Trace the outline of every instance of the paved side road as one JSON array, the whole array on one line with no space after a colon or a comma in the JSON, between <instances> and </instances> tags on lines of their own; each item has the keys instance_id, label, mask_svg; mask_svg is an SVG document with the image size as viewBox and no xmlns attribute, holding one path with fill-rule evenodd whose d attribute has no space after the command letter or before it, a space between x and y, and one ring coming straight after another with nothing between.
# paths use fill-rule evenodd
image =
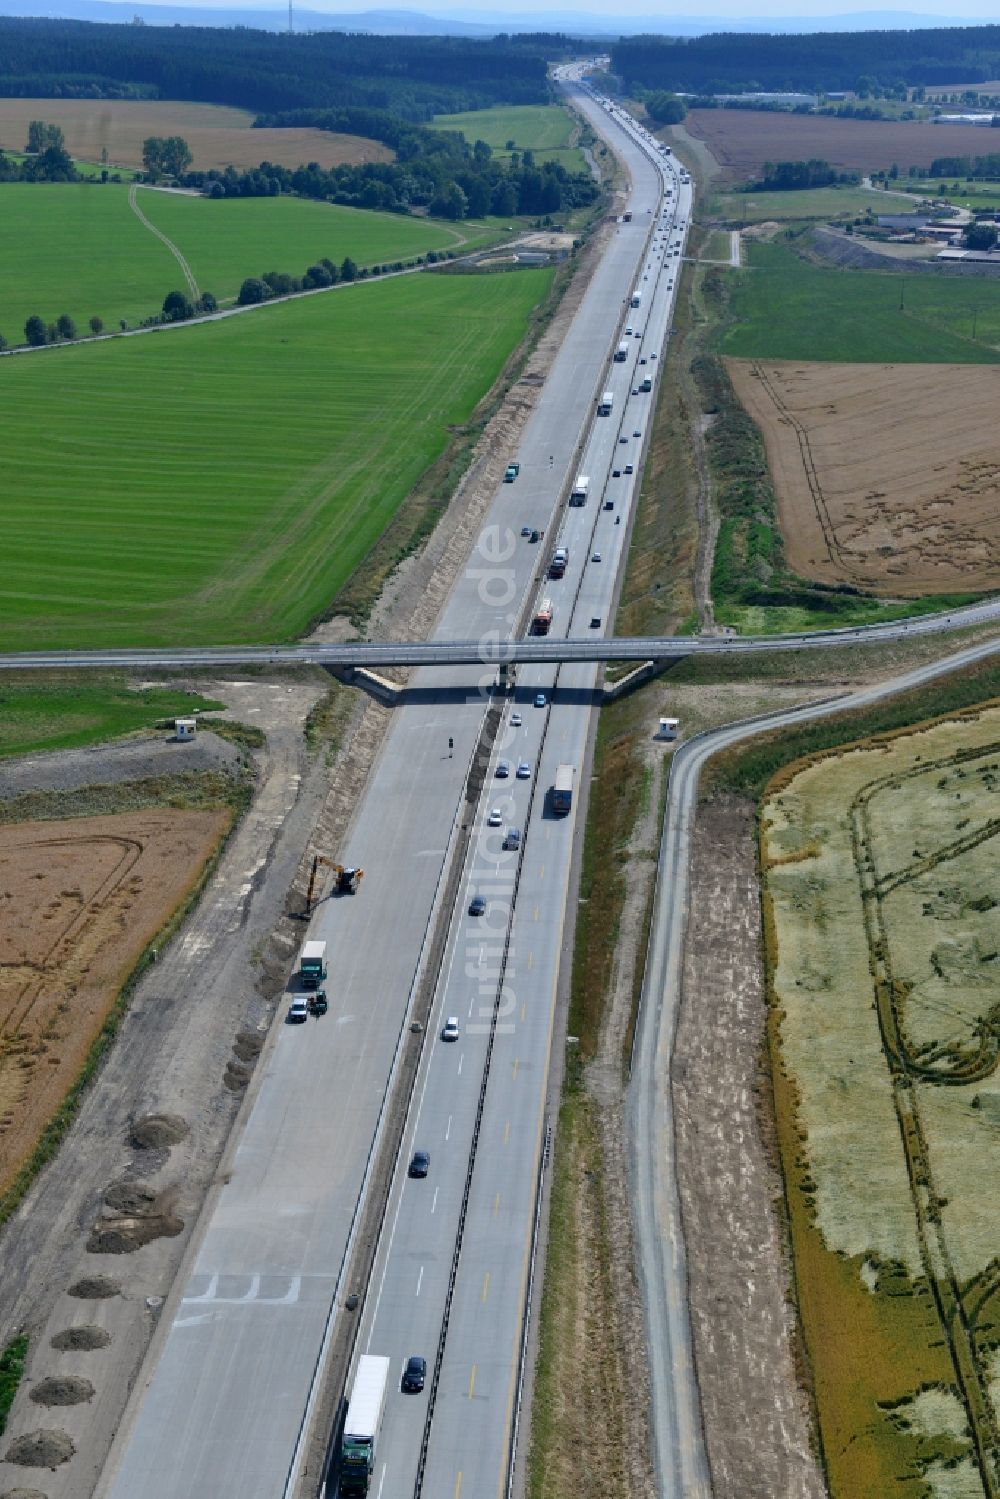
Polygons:
<instances>
[{"instance_id":1,"label":"paved side road","mask_svg":"<svg viewBox=\"0 0 1000 1499\"><path fill-rule=\"evenodd\" d=\"M680 999L685 922L688 908L691 843L701 769L715 753L761 734L879 702L1000 653L1000 640L990 640L884 682L824 703L808 705L697 735L677 749L671 768L667 807L659 855L656 893L628 1104L632 1189L641 1280L644 1292L653 1393L654 1449L660 1494L666 1499L711 1499L712 1490L703 1440L701 1414L688 1319L686 1261L676 1176L671 1085L672 1050Z\"/></svg>"}]
</instances>

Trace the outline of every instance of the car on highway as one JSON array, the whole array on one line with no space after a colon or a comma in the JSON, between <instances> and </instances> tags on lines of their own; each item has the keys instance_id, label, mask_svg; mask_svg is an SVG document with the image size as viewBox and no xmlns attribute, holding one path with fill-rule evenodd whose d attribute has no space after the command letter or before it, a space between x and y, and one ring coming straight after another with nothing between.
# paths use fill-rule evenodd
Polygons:
<instances>
[{"instance_id":1,"label":"car on highway","mask_svg":"<svg viewBox=\"0 0 1000 1499\"><path fill-rule=\"evenodd\" d=\"M520 727L523 721L521 713L516 711L511 714L510 723L512 727Z\"/></svg>"},{"instance_id":2,"label":"car on highway","mask_svg":"<svg viewBox=\"0 0 1000 1499\"><path fill-rule=\"evenodd\" d=\"M502 826L503 819L501 811L494 807L489 813L487 819L487 826L491 828L497 828Z\"/></svg>"},{"instance_id":3,"label":"car on highway","mask_svg":"<svg viewBox=\"0 0 1000 1499\"><path fill-rule=\"evenodd\" d=\"M497 762L495 773L496 778L501 779L508 778L510 773L510 765L507 760L502 759Z\"/></svg>"},{"instance_id":4,"label":"car on highway","mask_svg":"<svg viewBox=\"0 0 1000 1499\"><path fill-rule=\"evenodd\" d=\"M429 1152L422 1150L416 1150L413 1155L408 1170L409 1177L416 1179L422 1179L427 1177L429 1172L430 1158Z\"/></svg>"},{"instance_id":5,"label":"car on highway","mask_svg":"<svg viewBox=\"0 0 1000 1499\"><path fill-rule=\"evenodd\" d=\"M527 538L531 536L532 532L532 528L526 525L521 527L521 536Z\"/></svg>"},{"instance_id":6,"label":"car on highway","mask_svg":"<svg viewBox=\"0 0 1000 1499\"><path fill-rule=\"evenodd\" d=\"M641 357L640 360L640 364L644 366L647 362L647 361L646 357Z\"/></svg>"},{"instance_id":7,"label":"car on highway","mask_svg":"<svg viewBox=\"0 0 1000 1499\"><path fill-rule=\"evenodd\" d=\"M612 477L617 478L621 477L621 468L617 468L612 470ZM605 508L611 508L609 504L605 503Z\"/></svg>"},{"instance_id":8,"label":"car on highway","mask_svg":"<svg viewBox=\"0 0 1000 1499\"><path fill-rule=\"evenodd\" d=\"M286 1018L287 1023L292 1024L305 1023L308 1019L309 1012L307 1000L301 996L293 1000L289 1008Z\"/></svg>"},{"instance_id":9,"label":"car on highway","mask_svg":"<svg viewBox=\"0 0 1000 1499\"><path fill-rule=\"evenodd\" d=\"M521 840L521 832L519 828L513 827L507 831L504 839L503 846L504 850L511 851L515 851L519 849Z\"/></svg>"},{"instance_id":10,"label":"car on highway","mask_svg":"<svg viewBox=\"0 0 1000 1499\"><path fill-rule=\"evenodd\" d=\"M516 773L516 777L523 780L531 778L531 766L529 762L521 761L518 765Z\"/></svg>"},{"instance_id":11,"label":"car on highway","mask_svg":"<svg viewBox=\"0 0 1000 1499\"><path fill-rule=\"evenodd\" d=\"M539 692L535 695L534 702L534 706L537 708L543 708L546 706L547 702L546 694L543 692Z\"/></svg>"},{"instance_id":12,"label":"car on highway","mask_svg":"<svg viewBox=\"0 0 1000 1499\"><path fill-rule=\"evenodd\" d=\"M601 626L601 618L598 616L593 616L590 621L590 629L599 629Z\"/></svg>"},{"instance_id":13,"label":"car on highway","mask_svg":"<svg viewBox=\"0 0 1000 1499\"><path fill-rule=\"evenodd\" d=\"M619 443L624 444L628 441L627 435L623 434L619 438Z\"/></svg>"},{"instance_id":14,"label":"car on highway","mask_svg":"<svg viewBox=\"0 0 1000 1499\"><path fill-rule=\"evenodd\" d=\"M632 336L634 330L632 326L628 325L625 329L626 336Z\"/></svg>"},{"instance_id":15,"label":"car on highway","mask_svg":"<svg viewBox=\"0 0 1000 1499\"><path fill-rule=\"evenodd\" d=\"M401 1388L404 1393L420 1393L424 1388L426 1373L426 1360L420 1356L410 1356L407 1361L402 1377Z\"/></svg>"},{"instance_id":16,"label":"car on highway","mask_svg":"<svg viewBox=\"0 0 1000 1499\"><path fill-rule=\"evenodd\" d=\"M520 469L520 463L513 462L506 466L504 477L504 483L513 483L519 475Z\"/></svg>"},{"instance_id":17,"label":"car on highway","mask_svg":"<svg viewBox=\"0 0 1000 1499\"><path fill-rule=\"evenodd\" d=\"M624 467L624 471L625 475L632 475L634 472L634 466L630 463L626 463Z\"/></svg>"},{"instance_id":18,"label":"car on highway","mask_svg":"<svg viewBox=\"0 0 1000 1499\"><path fill-rule=\"evenodd\" d=\"M634 429L633 436L636 438L640 438L642 434L640 429Z\"/></svg>"},{"instance_id":19,"label":"car on highway","mask_svg":"<svg viewBox=\"0 0 1000 1499\"><path fill-rule=\"evenodd\" d=\"M442 1031L442 1040L446 1042L456 1042L459 1038L460 1030L458 1017L452 1016L447 1018L445 1025Z\"/></svg>"},{"instance_id":20,"label":"car on highway","mask_svg":"<svg viewBox=\"0 0 1000 1499\"><path fill-rule=\"evenodd\" d=\"M485 898L481 895L477 894L472 899L469 906L469 914L472 916L480 916L484 914L486 909L486 903Z\"/></svg>"},{"instance_id":21,"label":"car on highway","mask_svg":"<svg viewBox=\"0 0 1000 1499\"><path fill-rule=\"evenodd\" d=\"M602 559L602 555L600 551L593 552L591 560L596 563L600 563Z\"/></svg>"}]
</instances>

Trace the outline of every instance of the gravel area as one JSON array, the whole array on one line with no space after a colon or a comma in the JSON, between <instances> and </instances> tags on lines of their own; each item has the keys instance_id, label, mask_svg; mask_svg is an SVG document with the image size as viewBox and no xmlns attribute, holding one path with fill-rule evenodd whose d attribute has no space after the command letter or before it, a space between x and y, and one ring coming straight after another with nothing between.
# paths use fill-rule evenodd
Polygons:
<instances>
[{"instance_id":1,"label":"gravel area","mask_svg":"<svg viewBox=\"0 0 1000 1499\"><path fill-rule=\"evenodd\" d=\"M62 750L15 758L0 762L0 800L10 800L28 792L47 791L70 791L97 784L106 785L195 771L236 770L240 757L238 747L202 728L192 741L180 742L165 731L153 732L129 739L72 750Z\"/></svg>"}]
</instances>

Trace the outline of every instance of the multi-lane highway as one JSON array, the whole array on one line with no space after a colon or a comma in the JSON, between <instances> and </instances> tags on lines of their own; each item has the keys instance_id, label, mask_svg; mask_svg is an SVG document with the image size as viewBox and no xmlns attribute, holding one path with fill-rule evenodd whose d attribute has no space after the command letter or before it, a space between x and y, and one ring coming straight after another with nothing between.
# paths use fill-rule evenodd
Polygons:
<instances>
[{"instance_id":1,"label":"multi-lane highway","mask_svg":"<svg viewBox=\"0 0 1000 1499\"><path fill-rule=\"evenodd\" d=\"M585 662L523 671L495 752L529 764L528 778L491 779L480 803L466 801L468 773L487 724L486 670L453 673L447 705L410 704L397 713L343 853L367 868L361 894L323 902L307 933L329 942L331 1012L321 1023L283 1029L261 1065L245 1123L197 1230L98 1491L115 1499L272 1496L295 1493L305 1427L341 1294L343 1271L400 1054L409 1041L408 1017L434 923L450 921L446 967L434 1014L460 1016L461 1040L448 1046L429 1035L407 1140L431 1150L431 1175L422 1182L397 1180L364 1323L363 1343L394 1358L423 1352L433 1373L427 1393L404 1397L394 1383L380 1443L378 1483L385 1493L492 1494L505 1483L543 1115L543 1103L574 819L547 816L545 791L560 760L581 765L596 669ZM507 636L536 591L537 549L519 535L523 525L540 526L571 550L566 578L544 585L555 605L553 635L604 630L635 489L638 460L655 395L632 394L641 362L661 353L674 291L678 221L690 218L690 193L644 138L580 98L629 166L633 220L613 234L568 333L520 446L520 480L500 490L476 551L448 602L437 641ZM445 874L465 820L476 832L457 912L442 910ZM645 288L627 362L612 363L630 293ZM502 850L481 825L492 805L522 834L518 851ZM591 499L579 510L559 503L580 469L591 475ZM480 932L464 914L465 896L480 885L490 904ZM594 417L597 394L615 392L612 416ZM669 215L660 212L663 175L672 179Z\"/></svg>"}]
</instances>

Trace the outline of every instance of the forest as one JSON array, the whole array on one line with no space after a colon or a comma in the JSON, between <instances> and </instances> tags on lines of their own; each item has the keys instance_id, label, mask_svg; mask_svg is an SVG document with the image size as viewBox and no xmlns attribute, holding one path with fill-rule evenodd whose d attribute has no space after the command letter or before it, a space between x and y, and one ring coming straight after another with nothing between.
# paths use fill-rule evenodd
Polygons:
<instances>
[{"instance_id":1,"label":"forest","mask_svg":"<svg viewBox=\"0 0 1000 1499\"><path fill-rule=\"evenodd\" d=\"M265 112L321 107L388 111L408 121L427 121L436 113L460 112L500 104L530 104L548 101L547 60L566 40L545 35L494 38L484 41L445 37L385 37L346 33L280 34L241 28L159 27L0 17L0 95L19 97L169 98L223 104Z\"/></svg>"},{"instance_id":2,"label":"forest","mask_svg":"<svg viewBox=\"0 0 1000 1499\"><path fill-rule=\"evenodd\" d=\"M670 39L648 36L623 38L611 47L611 70L625 80L628 92L635 88L700 93L764 90L835 91L920 85L973 84L1000 77L1000 25L933 29L773 35L765 34L717 34L688 39Z\"/></svg>"}]
</instances>

